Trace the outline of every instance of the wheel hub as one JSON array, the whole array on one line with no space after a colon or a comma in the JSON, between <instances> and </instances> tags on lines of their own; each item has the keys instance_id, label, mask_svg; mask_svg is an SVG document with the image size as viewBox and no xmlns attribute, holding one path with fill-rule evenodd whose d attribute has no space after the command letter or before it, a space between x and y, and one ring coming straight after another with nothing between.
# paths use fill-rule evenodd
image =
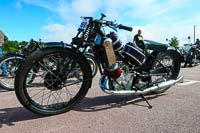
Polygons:
<instances>
[{"instance_id":1,"label":"wheel hub","mask_svg":"<svg viewBox=\"0 0 200 133\"><path fill-rule=\"evenodd\" d=\"M64 84L59 80L61 79L56 77L58 77L58 72L56 71L51 71L53 72L49 72L45 75L44 79L44 83L45 87L47 87L49 90L54 91L61 90L64 86Z\"/></svg>"}]
</instances>

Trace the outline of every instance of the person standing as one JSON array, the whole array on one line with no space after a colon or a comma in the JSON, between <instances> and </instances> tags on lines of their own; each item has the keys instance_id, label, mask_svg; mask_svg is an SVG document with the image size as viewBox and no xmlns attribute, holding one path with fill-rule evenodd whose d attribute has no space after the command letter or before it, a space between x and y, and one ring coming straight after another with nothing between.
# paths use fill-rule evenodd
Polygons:
<instances>
[{"instance_id":1,"label":"person standing","mask_svg":"<svg viewBox=\"0 0 200 133\"><path fill-rule=\"evenodd\" d=\"M3 55L3 51L2 50L3 46L8 39L0 29L0 59ZM1 67L2 69L2 74L0 76L7 76L8 74L6 66L6 64L7 63L3 62Z\"/></svg>"},{"instance_id":2,"label":"person standing","mask_svg":"<svg viewBox=\"0 0 200 133\"><path fill-rule=\"evenodd\" d=\"M137 34L134 36L133 43L134 44L141 48L142 47L144 46L140 46L144 44L140 44L142 43L139 41L143 41L143 36L141 35L142 33L141 29L139 29Z\"/></svg>"}]
</instances>

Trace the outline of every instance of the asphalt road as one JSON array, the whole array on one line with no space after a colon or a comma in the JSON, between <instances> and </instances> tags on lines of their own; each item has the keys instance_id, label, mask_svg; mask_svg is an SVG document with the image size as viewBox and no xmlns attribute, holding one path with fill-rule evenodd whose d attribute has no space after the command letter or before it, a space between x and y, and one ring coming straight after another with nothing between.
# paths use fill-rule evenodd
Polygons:
<instances>
[{"instance_id":1,"label":"asphalt road","mask_svg":"<svg viewBox=\"0 0 200 133\"><path fill-rule=\"evenodd\" d=\"M94 79L93 85L86 96L82 101L82 102L75 107L70 112L50 117L43 117L30 112L21 106L16 97L14 92L8 92L0 89L0 133L72 133L80 133L78 132L87 133L135 133L158 133L162 132L180 133L200 133L200 66L190 68L183 68L180 73L185 75L185 82L172 87L166 92L162 94L146 96L153 107L152 109L148 109L147 105L140 97L132 96L118 96L108 95L101 91L98 85L98 74Z\"/></svg>"}]
</instances>

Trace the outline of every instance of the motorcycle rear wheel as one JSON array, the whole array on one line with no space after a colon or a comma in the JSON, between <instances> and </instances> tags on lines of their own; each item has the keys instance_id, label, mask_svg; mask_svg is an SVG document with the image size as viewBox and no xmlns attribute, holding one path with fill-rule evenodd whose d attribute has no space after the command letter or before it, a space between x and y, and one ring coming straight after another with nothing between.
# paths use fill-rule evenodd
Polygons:
<instances>
[{"instance_id":1,"label":"motorcycle rear wheel","mask_svg":"<svg viewBox=\"0 0 200 133\"><path fill-rule=\"evenodd\" d=\"M80 54L79 55L75 52L71 50L67 49L59 48L47 48L35 52L28 57L20 67L15 79L15 91L18 99L23 106L29 110L33 112L38 114L47 116L51 115L55 115L69 111L72 107L78 103L87 93L91 85L91 69L87 60L84 55ZM38 69L35 73L36 77L32 83L28 85L26 84L26 80L28 73L32 72L36 65ZM65 73L61 70L65 70L62 68L67 68L67 79L62 82L62 78L61 74ZM67 62L74 62L67 65L62 64L66 61ZM79 58L72 59L74 56Z\"/></svg>"},{"instance_id":2,"label":"motorcycle rear wheel","mask_svg":"<svg viewBox=\"0 0 200 133\"><path fill-rule=\"evenodd\" d=\"M163 66L167 68L169 72L169 75L166 77L164 77L166 81L167 80L176 79L178 76L180 71L181 63L181 59L180 59L178 54L173 51L168 51L164 53L160 53L157 55L157 59L161 62ZM156 91L153 91L153 93L158 94L163 93L169 89L171 87L165 87L167 88L160 89ZM152 75L151 79L152 81L156 81L163 80L163 77L161 76L157 76L153 77ZM152 70L154 70L160 67L160 64L156 61L155 61L152 66Z\"/></svg>"}]
</instances>

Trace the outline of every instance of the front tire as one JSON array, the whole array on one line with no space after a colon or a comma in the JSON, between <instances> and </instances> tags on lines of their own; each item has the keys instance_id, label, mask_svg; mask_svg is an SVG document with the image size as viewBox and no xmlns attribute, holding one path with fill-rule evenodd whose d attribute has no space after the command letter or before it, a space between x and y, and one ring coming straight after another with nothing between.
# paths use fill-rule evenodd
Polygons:
<instances>
[{"instance_id":1,"label":"front tire","mask_svg":"<svg viewBox=\"0 0 200 133\"><path fill-rule=\"evenodd\" d=\"M91 85L91 70L88 62L84 55L80 54L68 49L58 48L47 48L35 52L29 56L25 62L21 65L15 79L15 91L18 99L23 106L29 110L35 113L42 115L54 115L66 112L68 111L83 98L86 94ZM35 80L29 85L26 84L26 79L28 74L33 71L36 66L39 68L37 72L35 72L36 76ZM61 74L63 74L67 71L67 79L62 81L63 77ZM72 60L72 64L64 65L65 62L71 62ZM67 70L63 72L64 68ZM79 57L74 59L73 57Z\"/></svg>"}]
</instances>

